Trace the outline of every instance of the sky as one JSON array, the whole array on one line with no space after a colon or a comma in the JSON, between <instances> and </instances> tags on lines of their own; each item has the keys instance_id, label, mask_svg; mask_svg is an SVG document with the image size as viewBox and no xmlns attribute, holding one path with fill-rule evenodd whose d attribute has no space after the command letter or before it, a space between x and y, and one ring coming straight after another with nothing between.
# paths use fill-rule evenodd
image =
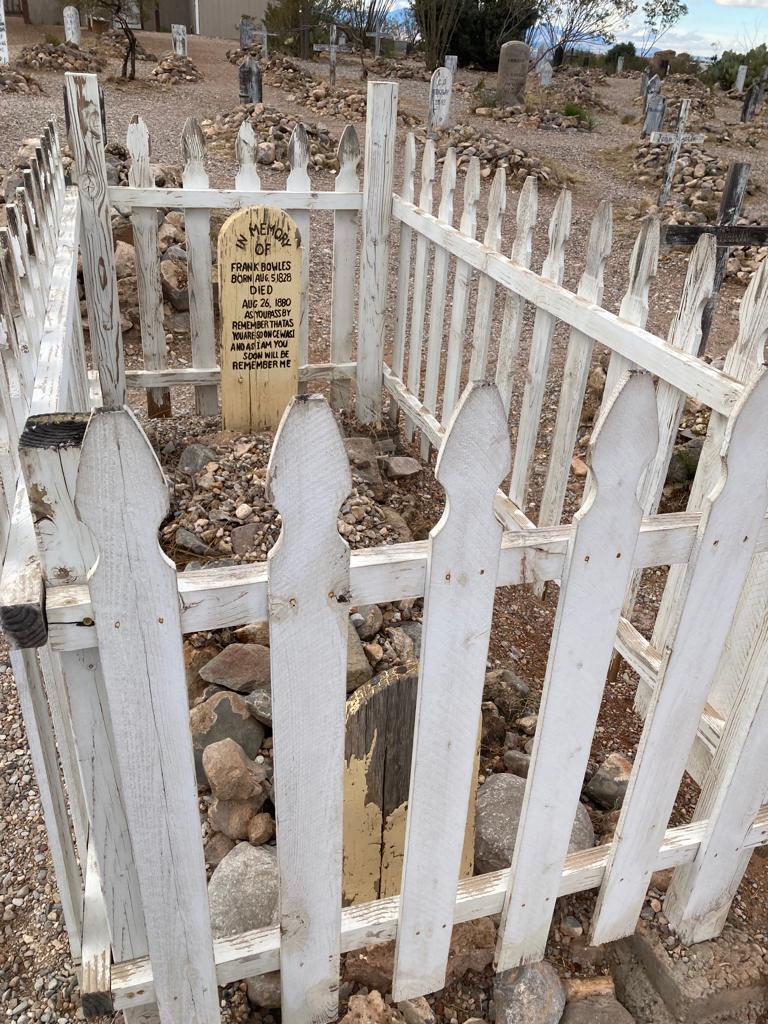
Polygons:
<instances>
[{"instance_id":1,"label":"sky","mask_svg":"<svg viewBox=\"0 0 768 1024\"><path fill-rule=\"evenodd\" d=\"M686 0L690 12L659 40L657 46L661 49L673 49L679 52L685 51L699 57L710 57L727 49L744 51L763 42L768 43L768 0ZM633 41L637 45L643 42L642 17L636 15L625 30L616 32L618 41Z\"/></svg>"}]
</instances>

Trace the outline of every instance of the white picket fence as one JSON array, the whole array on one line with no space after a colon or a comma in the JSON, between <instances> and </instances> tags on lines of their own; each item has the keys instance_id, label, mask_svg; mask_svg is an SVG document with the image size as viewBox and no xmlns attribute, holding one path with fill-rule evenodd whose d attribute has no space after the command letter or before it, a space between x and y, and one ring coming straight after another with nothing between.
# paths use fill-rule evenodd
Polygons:
<instances>
[{"instance_id":1,"label":"white picket fence","mask_svg":"<svg viewBox=\"0 0 768 1024\"><path fill-rule=\"evenodd\" d=\"M632 257L629 286L618 316L601 307L603 268L611 252L611 210L606 202L597 210L577 294L562 286L571 197L563 191L549 224L550 249L540 275L530 269L537 194L530 178L521 191L512 259L500 253L506 187L502 170L492 182L484 241L475 239L480 177L476 160L467 167L460 229L451 226L456 157L445 156L438 216L433 216L434 148L426 143L418 205L414 203L415 143L406 141L404 188L392 196L397 86L369 83L364 184L357 191L357 150L348 131L336 192L313 192L305 179L300 131L294 138L294 191L259 192L248 137L240 137L237 188L212 191L201 181L200 132L187 128L184 189L156 189L146 182L147 131L135 121L128 136L135 162L129 189L106 186L95 77L73 74L68 81L91 339L104 405L91 419L34 406L19 439L24 482L33 502L36 542L21 566L6 558L0 600L20 692L34 695L27 715L41 790L63 801L45 700L66 696L68 729L56 732L80 859L54 806L45 809L68 926L82 941L82 993L88 1014L123 1008L129 1023L158 1016L163 1024L218 1021L218 985L279 969L287 1024L329 1021L337 1015L340 953L396 939L394 997L407 999L442 987L452 923L502 913L496 969L542 958L557 895L599 888L591 939L601 943L633 932L653 870L675 868L664 911L687 943L719 933L753 847L768 842L768 809L762 769L768 710L765 610L768 384L761 360L768 327L768 270L757 272L741 304L739 337L721 373L696 357L702 312L713 283L714 243L705 237L696 248L668 342L644 329L658 254L658 223L644 222ZM351 552L337 532L337 512L352 485L336 420L320 395L295 398L276 435L269 470L270 495L285 528L267 563L177 573L156 544L169 496L152 448L124 402L126 383L156 390L155 412L167 408L161 389L185 382L198 388L198 408L214 409L215 349L206 350L209 210L270 201L293 212L308 246L311 212L334 210L335 255L330 361L319 366L302 357L304 380L328 377L345 403L355 379L359 419L377 422L387 392L392 416L439 451L435 472L448 497L447 513L426 541ZM280 925L213 942L211 937L182 652L184 633L269 621L280 888ZM424 597L424 622L402 895L341 908L346 621L351 606ZM542 585L559 583L558 608L512 868L458 881L496 587ZM638 671L644 729L615 837L610 843L570 856L566 851L613 650ZM190 371L165 368L157 337L156 208L184 208L191 261L190 227L205 239L205 273L190 274L197 365ZM140 271L145 370L123 369L109 204L131 206ZM661 490L686 394L711 408L710 426L687 513L657 515ZM569 525L560 521L594 340L613 351L602 408L591 437L586 499ZM554 328L559 321L571 327L538 524L531 517L531 468L540 434ZM653 639L647 641L630 622L640 570L672 565ZM703 785L692 823L668 829L673 802L686 766ZM400 236L397 299L388 339L389 241L393 223ZM525 373L523 395L511 443L509 415L516 371ZM535 308L528 366L520 366L526 302ZM358 215L361 221L359 282L353 277ZM504 303L501 328L494 332L493 303ZM79 884L85 892L82 931L77 918Z\"/></svg>"}]
</instances>

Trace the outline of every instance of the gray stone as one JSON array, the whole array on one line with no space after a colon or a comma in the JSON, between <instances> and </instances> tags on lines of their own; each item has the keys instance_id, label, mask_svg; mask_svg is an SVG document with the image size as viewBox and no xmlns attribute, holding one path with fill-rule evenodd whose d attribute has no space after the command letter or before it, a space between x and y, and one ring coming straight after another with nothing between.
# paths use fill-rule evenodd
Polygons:
<instances>
[{"instance_id":1,"label":"gray stone","mask_svg":"<svg viewBox=\"0 0 768 1024\"><path fill-rule=\"evenodd\" d=\"M388 506L383 506L380 510L385 524L393 530L395 535L395 542L400 543L407 543L412 541L413 537L410 528L401 514L394 509Z\"/></svg>"},{"instance_id":2,"label":"gray stone","mask_svg":"<svg viewBox=\"0 0 768 1024\"><path fill-rule=\"evenodd\" d=\"M675 447L670 460L666 479L666 483L676 485L684 485L693 479L696 473L703 445L703 437L694 437L684 443Z\"/></svg>"},{"instance_id":3,"label":"gray stone","mask_svg":"<svg viewBox=\"0 0 768 1024\"><path fill-rule=\"evenodd\" d=\"M245 702L250 712L256 720L270 727L272 726L272 702L270 689L257 689L244 697Z\"/></svg>"},{"instance_id":4,"label":"gray stone","mask_svg":"<svg viewBox=\"0 0 768 1024\"><path fill-rule=\"evenodd\" d=\"M270 653L268 648L258 644L245 644L235 643L229 645L219 654L199 670L200 677L206 682L243 694L270 687Z\"/></svg>"},{"instance_id":5,"label":"gray stone","mask_svg":"<svg viewBox=\"0 0 768 1024\"><path fill-rule=\"evenodd\" d=\"M203 750L210 744L226 738L232 738L242 747L248 757L252 759L258 755L265 733L264 727L251 715L243 698L237 694L229 692L219 692L195 706L190 713L190 723L193 741L196 773L198 784L207 788L208 784L203 765Z\"/></svg>"},{"instance_id":6,"label":"gray stone","mask_svg":"<svg viewBox=\"0 0 768 1024\"><path fill-rule=\"evenodd\" d=\"M414 653L414 657L417 661L420 657L422 637L422 623L415 620L404 620L399 623L399 628L410 638L413 644Z\"/></svg>"},{"instance_id":7,"label":"gray stone","mask_svg":"<svg viewBox=\"0 0 768 1024\"><path fill-rule=\"evenodd\" d=\"M280 971L275 971L246 979L246 989L249 1002L254 1006L268 1009L281 1007Z\"/></svg>"},{"instance_id":8,"label":"gray stone","mask_svg":"<svg viewBox=\"0 0 768 1024\"><path fill-rule=\"evenodd\" d=\"M211 555L216 553L215 549L206 544L200 537L191 531L183 527L179 527L176 532L175 537L175 546L193 554L201 556Z\"/></svg>"},{"instance_id":9,"label":"gray stone","mask_svg":"<svg viewBox=\"0 0 768 1024\"><path fill-rule=\"evenodd\" d=\"M216 452L212 449L204 445L197 443L192 443L184 448L177 467L179 472L192 475L197 473L204 469L207 464L211 462L217 462L219 458Z\"/></svg>"},{"instance_id":10,"label":"gray stone","mask_svg":"<svg viewBox=\"0 0 768 1024\"><path fill-rule=\"evenodd\" d=\"M568 1004L560 1024L634 1024L635 1018L612 996L604 995L579 1000Z\"/></svg>"},{"instance_id":11,"label":"gray stone","mask_svg":"<svg viewBox=\"0 0 768 1024\"><path fill-rule=\"evenodd\" d=\"M500 105L505 106L511 106L525 103L525 89L530 57L530 48L522 41L509 41L502 45L500 52L497 79L497 89Z\"/></svg>"},{"instance_id":12,"label":"gray stone","mask_svg":"<svg viewBox=\"0 0 768 1024\"><path fill-rule=\"evenodd\" d=\"M591 800L607 810L613 810L622 806L632 769L632 762L619 753L613 752L607 756L603 763L594 774L584 789L584 794Z\"/></svg>"},{"instance_id":13,"label":"gray stone","mask_svg":"<svg viewBox=\"0 0 768 1024\"><path fill-rule=\"evenodd\" d=\"M546 960L496 974L494 980L495 1024L559 1024L566 1002L565 989L555 969Z\"/></svg>"},{"instance_id":14,"label":"gray stone","mask_svg":"<svg viewBox=\"0 0 768 1024\"><path fill-rule=\"evenodd\" d=\"M167 259L160 262L160 272L163 295L177 311L185 311L189 309L189 296L186 261Z\"/></svg>"},{"instance_id":15,"label":"gray stone","mask_svg":"<svg viewBox=\"0 0 768 1024\"><path fill-rule=\"evenodd\" d=\"M428 126L430 130L442 129L448 126L453 77L453 73L447 67L435 69L431 78L428 105Z\"/></svg>"},{"instance_id":16,"label":"gray stone","mask_svg":"<svg viewBox=\"0 0 768 1024\"><path fill-rule=\"evenodd\" d=\"M216 867L227 854L233 849L235 845L234 841L227 836L220 832L214 832L206 842L204 846L205 863L212 867Z\"/></svg>"},{"instance_id":17,"label":"gray stone","mask_svg":"<svg viewBox=\"0 0 768 1024\"><path fill-rule=\"evenodd\" d=\"M353 474L369 486L377 500L382 500L385 493L385 487L379 468L376 449L372 440L368 437L350 437L344 439L345 448L349 459Z\"/></svg>"},{"instance_id":18,"label":"gray stone","mask_svg":"<svg viewBox=\"0 0 768 1024\"><path fill-rule=\"evenodd\" d=\"M374 604L359 607L357 611L362 620L355 622L355 627L361 640L366 641L370 640L378 634L382 627L383 623L383 615L379 606Z\"/></svg>"},{"instance_id":19,"label":"gray stone","mask_svg":"<svg viewBox=\"0 0 768 1024\"><path fill-rule=\"evenodd\" d=\"M419 461L411 457L405 456L394 456L387 458L384 462L384 469L388 478L394 480L407 478L418 474L423 471L423 466Z\"/></svg>"},{"instance_id":20,"label":"gray stone","mask_svg":"<svg viewBox=\"0 0 768 1024\"><path fill-rule=\"evenodd\" d=\"M223 858L213 873L208 888L211 925L214 938L221 938L278 923L278 874L275 848L266 846L254 847L242 841Z\"/></svg>"},{"instance_id":21,"label":"gray stone","mask_svg":"<svg viewBox=\"0 0 768 1024\"><path fill-rule=\"evenodd\" d=\"M364 651L362 642L351 620L348 625L347 679L346 684L347 693L351 693L370 679L373 675L373 671Z\"/></svg>"},{"instance_id":22,"label":"gray stone","mask_svg":"<svg viewBox=\"0 0 768 1024\"><path fill-rule=\"evenodd\" d=\"M490 777L478 790L475 829L475 870L478 874L510 867L516 835L521 813L526 784L524 780L512 774L497 774ZM579 803L571 835L568 852L591 848L595 840L593 827L586 809Z\"/></svg>"},{"instance_id":23,"label":"gray stone","mask_svg":"<svg viewBox=\"0 0 768 1024\"><path fill-rule=\"evenodd\" d=\"M530 767L531 759L530 755L521 750L513 749L504 751L503 758L504 764L512 774L521 778L527 778Z\"/></svg>"},{"instance_id":24,"label":"gray stone","mask_svg":"<svg viewBox=\"0 0 768 1024\"><path fill-rule=\"evenodd\" d=\"M232 549L235 554L241 556L245 556L254 550L256 539L260 536L262 528L261 523L254 523L236 527L231 532L231 539Z\"/></svg>"}]
</instances>

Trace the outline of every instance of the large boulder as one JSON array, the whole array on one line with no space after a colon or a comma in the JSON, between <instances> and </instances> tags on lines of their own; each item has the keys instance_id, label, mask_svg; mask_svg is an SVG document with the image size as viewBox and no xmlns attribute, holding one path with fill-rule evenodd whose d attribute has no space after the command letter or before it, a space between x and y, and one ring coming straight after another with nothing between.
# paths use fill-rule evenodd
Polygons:
<instances>
[{"instance_id":1,"label":"large boulder","mask_svg":"<svg viewBox=\"0 0 768 1024\"><path fill-rule=\"evenodd\" d=\"M527 782L513 774L498 774L491 777L479 788L476 805L475 830L475 870L478 874L510 867ZM591 848L595 841L594 831L587 809L579 803L571 835L569 852Z\"/></svg>"},{"instance_id":2,"label":"large boulder","mask_svg":"<svg viewBox=\"0 0 768 1024\"><path fill-rule=\"evenodd\" d=\"M254 847L242 841L223 858L214 871L208 886L208 894L213 938L222 938L254 929L276 924L278 919L278 873L275 847Z\"/></svg>"},{"instance_id":3,"label":"large boulder","mask_svg":"<svg viewBox=\"0 0 768 1024\"><path fill-rule=\"evenodd\" d=\"M559 1024L566 1002L565 989L555 969L546 960L496 974L494 980L495 1024Z\"/></svg>"},{"instance_id":4,"label":"large boulder","mask_svg":"<svg viewBox=\"0 0 768 1024\"><path fill-rule=\"evenodd\" d=\"M201 678L207 682L243 694L250 693L257 689L268 688L270 684L270 653L268 648L258 644L250 644L232 643L199 670Z\"/></svg>"},{"instance_id":5,"label":"large boulder","mask_svg":"<svg viewBox=\"0 0 768 1024\"><path fill-rule=\"evenodd\" d=\"M190 721L195 761L195 767L198 784L207 788L208 783L203 764L203 752L207 746L220 740L230 738L236 741L242 748L247 756L253 759L258 755L265 735L264 727L250 713L242 697L237 694L229 692L219 692L194 707L190 714Z\"/></svg>"}]
</instances>

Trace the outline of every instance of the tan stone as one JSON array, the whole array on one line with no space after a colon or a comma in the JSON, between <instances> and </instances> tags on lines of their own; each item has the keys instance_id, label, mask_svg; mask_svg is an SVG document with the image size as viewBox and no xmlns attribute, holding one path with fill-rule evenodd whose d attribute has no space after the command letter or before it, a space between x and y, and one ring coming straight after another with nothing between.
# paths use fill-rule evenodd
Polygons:
<instances>
[{"instance_id":1,"label":"tan stone","mask_svg":"<svg viewBox=\"0 0 768 1024\"><path fill-rule=\"evenodd\" d=\"M232 840L246 840L248 836L249 825L252 818L260 809L264 801L263 797L239 801L225 801L218 799L214 799L209 809L208 815L210 825L214 830L222 832Z\"/></svg>"},{"instance_id":2,"label":"tan stone","mask_svg":"<svg viewBox=\"0 0 768 1024\"><path fill-rule=\"evenodd\" d=\"M270 814L266 812L262 812L255 815L250 821L248 831L248 841L255 846L262 845L270 840L274 834L274 822Z\"/></svg>"},{"instance_id":3,"label":"tan stone","mask_svg":"<svg viewBox=\"0 0 768 1024\"><path fill-rule=\"evenodd\" d=\"M214 796L223 801L241 801L261 797L263 803L264 795L252 761L248 758L241 746L230 737L207 745L203 752L203 766Z\"/></svg>"},{"instance_id":4,"label":"tan stone","mask_svg":"<svg viewBox=\"0 0 768 1024\"><path fill-rule=\"evenodd\" d=\"M234 847L234 841L227 836L220 832L215 832L209 837L204 846L205 863L212 867L216 867L220 862Z\"/></svg>"}]
</instances>

